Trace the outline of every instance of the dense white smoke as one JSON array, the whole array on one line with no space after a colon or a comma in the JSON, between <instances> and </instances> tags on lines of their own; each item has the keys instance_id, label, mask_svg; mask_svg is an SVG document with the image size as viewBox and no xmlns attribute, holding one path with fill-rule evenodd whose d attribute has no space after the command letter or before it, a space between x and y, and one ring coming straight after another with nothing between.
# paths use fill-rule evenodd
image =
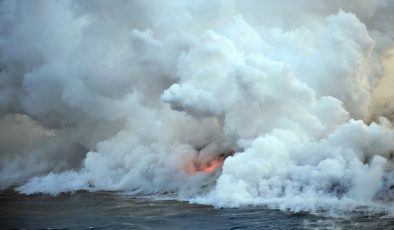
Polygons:
<instances>
[{"instance_id":1,"label":"dense white smoke","mask_svg":"<svg viewBox=\"0 0 394 230\"><path fill-rule=\"evenodd\" d=\"M6 1L0 3L0 143L0 188L15 186L17 191L28 194L43 192L53 194L78 190L99 190L124 191L133 194L171 193L180 199L222 207L238 207L248 205L262 205L295 211L346 210L366 207L393 212L394 192L394 135L387 107L374 105L373 93L384 73L381 63L392 46L394 35L394 0L307 1L303 0L267 1L219 0L177 1L104 1Z\"/></svg>"}]
</instances>

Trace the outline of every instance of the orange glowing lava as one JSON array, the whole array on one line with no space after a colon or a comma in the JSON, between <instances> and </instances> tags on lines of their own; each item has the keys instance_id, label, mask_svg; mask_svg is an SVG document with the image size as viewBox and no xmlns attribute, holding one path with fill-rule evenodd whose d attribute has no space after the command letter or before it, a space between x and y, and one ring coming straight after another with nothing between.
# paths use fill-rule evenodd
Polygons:
<instances>
[{"instance_id":1,"label":"orange glowing lava","mask_svg":"<svg viewBox=\"0 0 394 230\"><path fill-rule=\"evenodd\" d=\"M219 169L223 164L226 158L233 155L235 151L231 149L224 152L215 158L207 161L207 159L202 159L196 158L184 164L184 168L185 172L189 175L193 175L200 172L205 173L212 173Z\"/></svg>"},{"instance_id":2,"label":"orange glowing lava","mask_svg":"<svg viewBox=\"0 0 394 230\"><path fill-rule=\"evenodd\" d=\"M200 166L196 167L196 171L199 172L211 173L215 171L220 167L223 165L224 159L215 159L217 160L213 160L205 164L199 165Z\"/></svg>"}]
</instances>

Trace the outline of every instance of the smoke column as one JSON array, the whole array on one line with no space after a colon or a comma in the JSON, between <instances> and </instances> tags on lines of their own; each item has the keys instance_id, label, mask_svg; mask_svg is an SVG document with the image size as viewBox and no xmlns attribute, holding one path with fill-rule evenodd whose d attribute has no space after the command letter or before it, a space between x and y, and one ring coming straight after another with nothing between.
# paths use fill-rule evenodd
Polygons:
<instances>
[{"instance_id":1,"label":"smoke column","mask_svg":"<svg viewBox=\"0 0 394 230\"><path fill-rule=\"evenodd\" d=\"M394 213L394 131L391 124L393 109L389 70L394 64L388 52L393 48L394 28L394 0L277 1L209 0L185 1L181 0L87 1L4 0L0 5L0 189L12 187L24 194L42 193L55 194L78 190L99 191L120 191L132 194L172 194L178 199L221 207L236 207L260 205L287 210L315 212L321 210L350 211L361 207Z\"/></svg>"}]
</instances>

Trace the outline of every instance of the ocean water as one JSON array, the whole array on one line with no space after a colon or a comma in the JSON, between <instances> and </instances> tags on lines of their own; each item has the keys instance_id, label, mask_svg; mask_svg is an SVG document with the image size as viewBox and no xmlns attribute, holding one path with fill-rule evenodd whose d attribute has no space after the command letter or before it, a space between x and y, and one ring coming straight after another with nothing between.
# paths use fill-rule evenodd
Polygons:
<instances>
[{"instance_id":1,"label":"ocean water","mask_svg":"<svg viewBox=\"0 0 394 230\"><path fill-rule=\"evenodd\" d=\"M329 217L323 214L315 215L304 213L295 213L258 207L252 207L232 209L218 209L211 206L192 204L185 202L154 197L135 197L108 192L80 192L63 194L58 196L40 195L22 195L10 190L0 192L0 229L394 229L394 219L383 214L370 214L362 212L354 213L341 217Z\"/></svg>"}]
</instances>

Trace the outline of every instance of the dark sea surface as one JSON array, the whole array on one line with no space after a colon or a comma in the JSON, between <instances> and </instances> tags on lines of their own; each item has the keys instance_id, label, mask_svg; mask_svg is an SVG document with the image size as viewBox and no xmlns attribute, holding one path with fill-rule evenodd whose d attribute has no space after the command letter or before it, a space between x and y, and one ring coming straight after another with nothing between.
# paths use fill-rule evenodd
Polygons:
<instances>
[{"instance_id":1,"label":"dark sea surface","mask_svg":"<svg viewBox=\"0 0 394 230\"><path fill-rule=\"evenodd\" d=\"M40 195L21 195L10 190L0 192L0 229L394 229L394 219L381 214L354 214L347 217L335 218L305 213L293 213L259 207L231 209L216 209L211 206L191 204L184 202L145 197L138 198L109 192L82 192L63 194L58 196Z\"/></svg>"}]
</instances>

